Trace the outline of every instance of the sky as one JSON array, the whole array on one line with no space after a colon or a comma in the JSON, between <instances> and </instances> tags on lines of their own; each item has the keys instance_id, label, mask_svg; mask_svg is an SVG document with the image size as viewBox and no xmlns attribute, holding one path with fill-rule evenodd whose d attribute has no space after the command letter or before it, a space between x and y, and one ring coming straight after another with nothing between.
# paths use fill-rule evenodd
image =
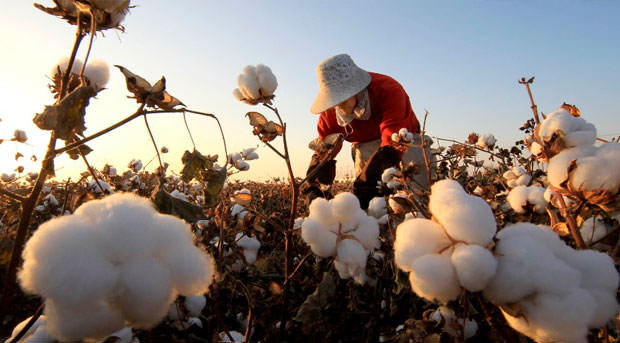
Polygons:
<instances>
[{"instance_id":1,"label":"sky","mask_svg":"<svg viewBox=\"0 0 620 343\"><path fill-rule=\"evenodd\" d=\"M259 180L287 176L285 163L252 135L245 112L258 111L275 121L268 108L243 104L232 97L238 75L245 65L262 63L271 67L278 80L275 104L287 125L287 137L295 176L304 176L312 151L306 146L316 135L316 116L308 111L318 92L315 68L324 58L347 52L362 69L392 76L401 83L411 98L414 110L421 122L427 109L429 113L426 128L428 135L463 141L470 132L494 134L500 146L509 147L522 137L518 128L532 115L526 90L517 81L522 77L536 76L532 89L539 110L548 114L565 102L578 105L584 118L596 126L600 137L609 139L620 134L620 62L620 1L535 1L531 0L457 1L273 1L131 0L135 7L124 21L125 32L109 30L95 37L90 59L105 59L112 69L109 85L87 107L85 135L94 133L132 114L138 106L128 95L123 76L113 65L121 65L153 82L165 75L168 91L191 109L216 114L222 124L230 153L258 145L259 160L251 161L251 170L237 174L234 178ZM32 117L54 102L48 87L51 68L71 51L76 27L33 8L31 1L0 1L0 139L10 139L15 129L25 130L29 137L27 144L4 141L0 146L0 172L8 172L23 164L28 170L39 170L28 158L33 154L42 159L49 139L49 132L39 130L32 122ZM146 164L156 156L143 120L139 119L88 144L95 150L86 157L96 169L110 163L122 172L134 157ZM163 157L172 172L180 172L182 152L194 149L180 114L152 114L149 121L158 145L170 149ZM186 117L198 150L203 154L225 155L216 122L211 119L190 114ZM57 178L73 177L86 170L84 163L61 156L55 162ZM346 148L337 157L339 178L353 174L353 164ZM83 59L87 49L84 43L77 56ZM15 162L15 153L20 152L26 157ZM42 4L51 6L53 1L41 0ZM154 159L146 169L157 167ZM273 144L281 148L280 138Z\"/></svg>"}]
</instances>

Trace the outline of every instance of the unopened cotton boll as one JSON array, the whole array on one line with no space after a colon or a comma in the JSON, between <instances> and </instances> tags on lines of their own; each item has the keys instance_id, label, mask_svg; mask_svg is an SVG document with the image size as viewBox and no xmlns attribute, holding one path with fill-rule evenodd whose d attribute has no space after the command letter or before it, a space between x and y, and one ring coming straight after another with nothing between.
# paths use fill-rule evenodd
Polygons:
<instances>
[{"instance_id":1,"label":"unopened cotton boll","mask_svg":"<svg viewBox=\"0 0 620 343\"><path fill-rule=\"evenodd\" d=\"M410 274L409 277L412 288L416 294L428 300L438 300L443 303L456 299L460 293L460 289L454 267L451 262L450 257L444 254L429 254L418 258L413 264L413 270Z\"/></svg>"},{"instance_id":2,"label":"unopened cotton boll","mask_svg":"<svg viewBox=\"0 0 620 343\"><path fill-rule=\"evenodd\" d=\"M274 92L278 85L277 80L270 68L262 64L258 64L256 67L256 72L259 85L263 96L271 96Z\"/></svg>"},{"instance_id":3,"label":"unopened cotton boll","mask_svg":"<svg viewBox=\"0 0 620 343\"><path fill-rule=\"evenodd\" d=\"M451 258L452 264L454 265L457 275L460 284L468 290L474 292L480 291L486 287L489 281L495 274L497 267L497 261L490 251L480 246L476 245L459 244L455 248Z\"/></svg>"},{"instance_id":4,"label":"unopened cotton boll","mask_svg":"<svg viewBox=\"0 0 620 343\"><path fill-rule=\"evenodd\" d=\"M406 271L412 271L415 260L421 256L438 252L451 244L450 240L441 226L435 222L425 219L409 219L398 225L396 232L396 238L394 244L394 259L398 267Z\"/></svg>"},{"instance_id":5,"label":"unopened cotton boll","mask_svg":"<svg viewBox=\"0 0 620 343\"><path fill-rule=\"evenodd\" d=\"M200 294L192 296L186 297L184 302L185 306L189 313L191 317L198 317L201 313L206 304L206 299L204 295Z\"/></svg>"},{"instance_id":6,"label":"unopened cotton boll","mask_svg":"<svg viewBox=\"0 0 620 343\"><path fill-rule=\"evenodd\" d=\"M485 246L491 241L497 229L495 218L491 209L487 203L480 197L471 196L465 192L457 181L446 179L436 182L431 188L431 194L429 204L429 208L434 217L443 227L449 236L456 240L478 245Z\"/></svg>"}]
</instances>

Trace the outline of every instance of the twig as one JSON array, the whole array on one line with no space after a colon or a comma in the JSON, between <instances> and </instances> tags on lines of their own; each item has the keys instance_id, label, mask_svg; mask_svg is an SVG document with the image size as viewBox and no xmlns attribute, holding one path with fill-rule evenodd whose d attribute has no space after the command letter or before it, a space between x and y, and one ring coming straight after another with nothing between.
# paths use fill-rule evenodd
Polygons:
<instances>
[{"instance_id":1,"label":"twig","mask_svg":"<svg viewBox=\"0 0 620 343\"><path fill-rule=\"evenodd\" d=\"M96 31L95 22L95 17L91 6L89 13L90 15L90 21L91 25L90 30L90 38L88 47L87 52L80 71L79 77L82 82L83 79L83 74L85 70L91 50L94 37Z\"/></svg>"},{"instance_id":2,"label":"twig","mask_svg":"<svg viewBox=\"0 0 620 343\"><path fill-rule=\"evenodd\" d=\"M446 139L434 136L431 137L438 140L440 140L450 142L461 145L476 149L477 150L484 152L499 159L503 159L503 157L491 152L492 151L485 150L477 147L477 146L464 143L451 139Z\"/></svg>"},{"instance_id":3,"label":"twig","mask_svg":"<svg viewBox=\"0 0 620 343\"><path fill-rule=\"evenodd\" d=\"M17 201L22 202L26 201L27 198L12 192L0 187L0 194L4 195Z\"/></svg>"},{"instance_id":4,"label":"twig","mask_svg":"<svg viewBox=\"0 0 620 343\"><path fill-rule=\"evenodd\" d=\"M557 198L560 205L560 209L567 222L572 236L575 241L577 249L585 249L586 245L579 231L576 226L574 219L567 209L561 190L554 187L551 188L558 194Z\"/></svg>"},{"instance_id":5,"label":"twig","mask_svg":"<svg viewBox=\"0 0 620 343\"><path fill-rule=\"evenodd\" d=\"M70 188L70 182L71 178L68 178L65 189L65 197L63 203L63 205L61 215L62 217L65 213L68 205L69 200Z\"/></svg>"},{"instance_id":6,"label":"twig","mask_svg":"<svg viewBox=\"0 0 620 343\"><path fill-rule=\"evenodd\" d=\"M294 270L292 272L285 280L284 285L286 285L289 281L289 280L293 278L300 268L304 263L312 254L312 252L308 252L302 259L298 264Z\"/></svg>"},{"instance_id":7,"label":"twig","mask_svg":"<svg viewBox=\"0 0 620 343\"><path fill-rule=\"evenodd\" d=\"M12 340L6 342L9 343L14 343L19 342L19 340L23 337L39 318L41 315L43 311L44 307L44 303L41 303L35 312L31 317L29 321L26 324L17 334Z\"/></svg>"},{"instance_id":8,"label":"twig","mask_svg":"<svg viewBox=\"0 0 620 343\"><path fill-rule=\"evenodd\" d=\"M160 154L155 140L149 125L146 114L145 116L144 114L144 119L147 130L151 139L153 145L155 149L159 164L160 167L163 168L163 164L162 163ZM183 116L185 117L185 115L183 112Z\"/></svg>"},{"instance_id":9,"label":"twig","mask_svg":"<svg viewBox=\"0 0 620 343\"><path fill-rule=\"evenodd\" d=\"M85 163L87 167L87 168L92 176L103 196L105 193L105 191L100 182L94 171L83 153L79 147L75 149L77 150L77 151L80 155Z\"/></svg>"},{"instance_id":10,"label":"twig","mask_svg":"<svg viewBox=\"0 0 620 343\"><path fill-rule=\"evenodd\" d=\"M526 88L530 99L531 104L531 108L533 112L536 124L539 124L540 122L538 113L537 106L534 101L530 86L530 84L534 82L534 77L532 76L531 78L526 81L525 77L521 78L521 80L519 80L519 84L523 84Z\"/></svg>"},{"instance_id":11,"label":"twig","mask_svg":"<svg viewBox=\"0 0 620 343\"><path fill-rule=\"evenodd\" d=\"M183 116L183 118L185 125L187 131L193 146L194 150L196 149L196 145L193 138L191 131L188 125L186 117L186 113L184 111Z\"/></svg>"},{"instance_id":12,"label":"twig","mask_svg":"<svg viewBox=\"0 0 620 343\"><path fill-rule=\"evenodd\" d=\"M423 127L421 131L420 130L420 135L423 155L427 171L428 183L428 184L429 189L432 183L430 165L428 157L426 152L425 131L426 121L429 113L428 110L425 110L425 114L423 123Z\"/></svg>"},{"instance_id":13,"label":"twig","mask_svg":"<svg viewBox=\"0 0 620 343\"><path fill-rule=\"evenodd\" d=\"M265 142L266 145L279 156L284 159L286 159L286 156L283 154L272 145L268 142Z\"/></svg>"}]
</instances>

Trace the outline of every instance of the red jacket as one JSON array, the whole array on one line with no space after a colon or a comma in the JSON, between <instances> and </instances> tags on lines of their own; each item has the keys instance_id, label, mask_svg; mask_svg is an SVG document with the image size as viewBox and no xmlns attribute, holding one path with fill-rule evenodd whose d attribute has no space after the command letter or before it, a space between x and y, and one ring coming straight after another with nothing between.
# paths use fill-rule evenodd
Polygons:
<instances>
[{"instance_id":1,"label":"red jacket","mask_svg":"<svg viewBox=\"0 0 620 343\"><path fill-rule=\"evenodd\" d=\"M385 146L390 144L392 133L398 132L402 127L413 133L419 133L419 123L411 106L409 97L401 85L395 80L388 76L371 72L371 81L368 87L371 113L371 117L367 120L361 120L355 119L349 124L353 131L345 140L354 143L363 143L381 138L381 146ZM331 108L321 113L317 126L319 137L323 138L334 133L345 133L345 128L338 125L335 110Z\"/></svg>"}]
</instances>

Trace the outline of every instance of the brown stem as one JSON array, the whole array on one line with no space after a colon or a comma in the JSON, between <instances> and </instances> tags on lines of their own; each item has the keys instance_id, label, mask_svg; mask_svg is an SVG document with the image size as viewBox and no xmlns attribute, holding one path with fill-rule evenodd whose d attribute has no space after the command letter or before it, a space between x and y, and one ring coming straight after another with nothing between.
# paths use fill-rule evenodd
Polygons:
<instances>
[{"instance_id":1,"label":"brown stem","mask_svg":"<svg viewBox=\"0 0 620 343\"><path fill-rule=\"evenodd\" d=\"M420 135L423 155L427 171L428 183L428 187L430 187L432 183L431 177L431 173L429 160L426 151L426 142L424 137L425 135L425 129L427 118L429 113L428 110L425 110L425 114L423 123L423 127L421 131L420 130Z\"/></svg>"},{"instance_id":2,"label":"brown stem","mask_svg":"<svg viewBox=\"0 0 620 343\"><path fill-rule=\"evenodd\" d=\"M560 205L560 209L567 222L572 236L575 241L577 249L586 249L586 245L577 227L574 219L572 215L568 210L563 197L559 190L554 187L551 189L557 192L558 196L558 201Z\"/></svg>"},{"instance_id":3,"label":"brown stem","mask_svg":"<svg viewBox=\"0 0 620 343\"><path fill-rule=\"evenodd\" d=\"M479 148L477 146L464 143L451 139L446 139L434 136L432 138L443 141L451 142L457 144L469 147L486 153L499 159L503 159L503 157L493 153L490 151Z\"/></svg>"},{"instance_id":4,"label":"brown stem","mask_svg":"<svg viewBox=\"0 0 620 343\"><path fill-rule=\"evenodd\" d=\"M164 169L163 168L163 166L160 154L155 140L149 125L146 114L145 116L144 114L144 119L147 130L151 139L153 145L155 149L159 164L160 168ZM183 114L184 116L186 115L184 114Z\"/></svg>"},{"instance_id":5,"label":"brown stem","mask_svg":"<svg viewBox=\"0 0 620 343\"><path fill-rule=\"evenodd\" d=\"M280 152L280 151L268 142L265 142L266 146L267 146L279 156L284 159L286 159L286 156Z\"/></svg>"},{"instance_id":6,"label":"brown stem","mask_svg":"<svg viewBox=\"0 0 620 343\"><path fill-rule=\"evenodd\" d=\"M65 189L65 196L62 209L61 216L64 216L69 202L70 186L70 178L68 178L67 183Z\"/></svg>"},{"instance_id":7,"label":"brown stem","mask_svg":"<svg viewBox=\"0 0 620 343\"><path fill-rule=\"evenodd\" d=\"M4 195L15 200L20 202L24 202L27 198L17 194L9 191L3 188L0 188L0 194Z\"/></svg>"},{"instance_id":8,"label":"brown stem","mask_svg":"<svg viewBox=\"0 0 620 343\"><path fill-rule=\"evenodd\" d=\"M217 122L223 142L226 157L225 159L226 161L223 167L225 169L228 164L228 155L226 142L223 130L220 122L218 118L214 115L210 113L208 113L197 111L187 109L183 109L180 111L185 112L186 112L207 116L213 118Z\"/></svg>"},{"instance_id":9,"label":"brown stem","mask_svg":"<svg viewBox=\"0 0 620 343\"><path fill-rule=\"evenodd\" d=\"M103 196L106 192L100 183L99 180L91 166L83 153L80 148L75 149L77 150L86 165L88 170L96 183Z\"/></svg>"},{"instance_id":10,"label":"brown stem","mask_svg":"<svg viewBox=\"0 0 620 343\"><path fill-rule=\"evenodd\" d=\"M193 138L191 131L188 125L185 112L183 114L183 118L186 129L188 133L193 146L194 150L196 149L196 145Z\"/></svg>"},{"instance_id":11,"label":"brown stem","mask_svg":"<svg viewBox=\"0 0 620 343\"><path fill-rule=\"evenodd\" d=\"M91 50L95 32L96 32L95 27L95 17L92 8L91 8L89 13L90 15L90 21L91 25L90 30L90 37L89 44L87 50L87 52L80 71L79 77L82 82L83 80L83 73L84 73Z\"/></svg>"},{"instance_id":12,"label":"brown stem","mask_svg":"<svg viewBox=\"0 0 620 343\"><path fill-rule=\"evenodd\" d=\"M61 89L58 98L58 103L63 99L66 94L69 82L69 78L71 74L71 70L74 63L77 52L81 41L84 36L81 26L80 22L81 22L79 17L77 27L76 36L70 57L69 61L65 69L65 73L63 75L61 82Z\"/></svg>"},{"instance_id":13,"label":"brown stem","mask_svg":"<svg viewBox=\"0 0 620 343\"><path fill-rule=\"evenodd\" d=\"M286 285L289 281L289 280L293 278L300 268L304 263L312 254L312 252L308 252L302 259L298 264L294 270L292 272L285 280L284 285Z\"/></svg>"},{"instance_id":14,"label":"brown stem","mask_svg":"<svg viewBox=\"0 0 620 343\"><path fill-rule=\"evenodd\" d=\"M533 112L536 124L539 124L540 122L538 113L537 106L534 101L530 86L531 82L532 84L534 79L533 77L526 81L524 76L519 82L519 83L524 85L526 87L530 100L531 104L531 108Z\"/></svg>"},{"instance_id":15,"label":"brown stem","mask_svg":"<svg viewBox=\"0 0 620 343\"><path fill-rule=\"evenodd\" d=\"M28 331L40 317L43 311L44 307L44 303L41 303L35 312L27 323L13 339L9 341L6 342L9 343L14 343L19 342L19 341Z\"/></svg>"}]
</instances>

